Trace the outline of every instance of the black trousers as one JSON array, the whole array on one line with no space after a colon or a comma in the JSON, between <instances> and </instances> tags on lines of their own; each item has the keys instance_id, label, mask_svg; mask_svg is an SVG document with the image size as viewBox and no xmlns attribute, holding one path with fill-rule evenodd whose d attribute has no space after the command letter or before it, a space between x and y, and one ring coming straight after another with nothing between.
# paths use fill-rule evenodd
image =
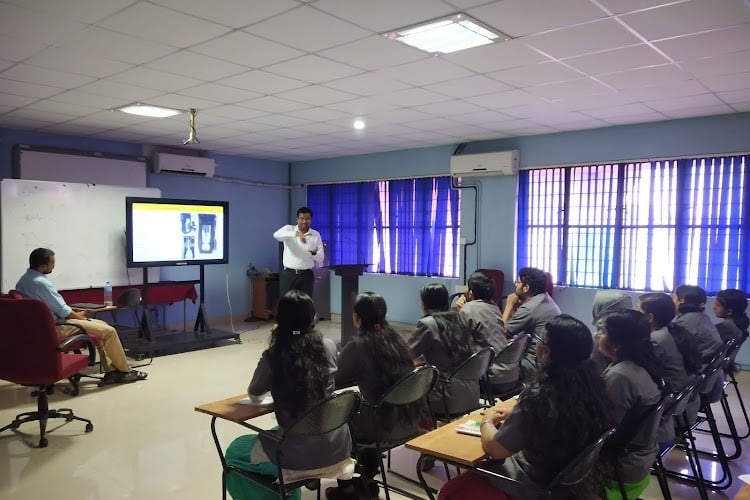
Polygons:
<instances>
[{"instance_id":1,"label":"black trousers","mask_svg":"<svg viewBox=\"0 0 750 500\"><path fill-rule=\"evenodd\" d=\"M280 272L279 283L279 298L282 298L289 290L298 290L308 294L312 299L314 280L314 275L312 270L304 270L296 271L292 269L285 268Z\"/></svg>"}]
</instances>

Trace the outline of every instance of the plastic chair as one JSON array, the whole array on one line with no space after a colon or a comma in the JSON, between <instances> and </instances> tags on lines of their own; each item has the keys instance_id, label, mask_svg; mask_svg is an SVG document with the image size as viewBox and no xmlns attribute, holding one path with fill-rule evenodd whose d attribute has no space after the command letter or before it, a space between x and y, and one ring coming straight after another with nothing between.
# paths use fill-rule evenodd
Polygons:
<instances>
[{"instance_id":1,"label":"plastic chair","mask_svg":"<svg viewBox=\"0 0 750 500\"><path fill-rule=\"evenodd\" d=\"M152 338L149 317L145 310L139 318L139 312L142 302L142 295L140 290L136 288L130 288L117 297L116 303L119 307L126 308L131 311L134 319L134 323L138 331L138 337L146 339L150 345L148 362L133 366L133 368L137 368L149 365L153 362L155 348Z\"/></svg>"},{"instance_id":2,"label":"plastic chair","mask_svg":"<svg viewBox=\"0 0 750 500\"><path fill-rule=\"evenodd\" d=\"M491 394L503 400L520 393L523 387L521 380L521 370L520 366L523 356L528 349L531 342L531 337L527 334L519 334L501 351L500 351L491 363L497 365L504 365L512 367L516 372L514 379L499 387L490 384Z\"/></svg>"},{"instance_id":3,"label":"plastic chair","mask_svg":"<svg viewBox=\"0 0 750 500\"><path fill-rule=\"evenodd\" d=\"M385 488L386 500L390 500L390 489L414 499L414 494L388 484L383 459L383 453L407 442L415 436L409 436L393 441L382 441L380 436L381 430L378 424L378 413L383 406L396 407L409 405L424 401L424 406L428 408L427 397L434 386L439 375L438 371L434 366L424 365L417 368L403 377L394 384L377 403L371 404L365 401L363 404L370 406L375 410L371 412L371 427L374 431L374 443L357 446L361 448L375 448L378 459L378 464L381 475L381 481L377 481ZM435 428L432 415L429 415L431 428Z\"/></svg>"},{"instance_id":4,"label":"plastic chair","mask_svg":"<svg viewBox=\"0 0 750 500\"><path fill-rule=\"evenodd\" d=\"M282 451L284 440L292 436L315 436L328 433L347 425L359 409L361 398L358 392L347 391L331 395L321 401L302 415L292 426L277 433L267 432L265 436L277 442L275 462L279 470L278 478L248 471L228 464L215 437L215 441L222 464L222 498L226 500L226 478L229 473L235 473L271 491L277 491L284 500L290 492L300 487L311 484L310 478L286 484L282 472L284 459ZM317 498L320 499L320 488L318 479L317 490Z\"/></svg>"},{"instance_id":5,"label":"plastic chair","mask_svg":"<svg viewBox=\"0 0 750 500\"><path fill-rule=\"evenodd\" d=\"M86 422L85 431L90 432L94 429L90 420L74 415L71 409L49 410L47 388L60 380L67 378L77 393L81 370L85 369L94 352L93 345L89 345L89 355L67 353L71 344L78 342L91 342L87 335L72 336L60 344L54 322L48 308L43 302L31 299L25 300L0 299L0 317L4 323L0 335L3 347L0 351L0 378L17 384L36 387L37 411L21 413L9 424L0 428L0 432L9 429L17 429L21 424L32 421L38 421L40 430L39 448L47 447L46 426L50 418L63 418L68 422L74 420Z\"/></svg>"},{"instance_id":6,"label":"plastic chair","mask_svg":"<svg viewBox=\"0 0 750 500\"><path fill-rule=\"evenodd\" d=\"M463 415L483 406L478 400L476 405L470 407L457 409L455 408L450 409L446 391L453 380L459 380L478 381L485 394L484 397L488 403L493 397L488 393L486 377L489 367L496 353L492 347L485 347L473 354L463 362L446 378L439 377L436 383L436 389L440 390L443 407L443 413L434 415L438 420L450 421L459 416Z\"/></svg>"},{"instance_id":7,"label":"plastic chair","mask_svg":"<svg viewBox=\"0 0 750 500\"><path fill-rule=\"evenodd\" d=\"M565 467L553 477L551 481L545 485L539 485L532 483L527 483L499 474L491 469L479 467L475 470L484 475L499 479L508 485L509 489L523 492L523 498L554 498L556 494L556 489L560 487L571 488L583 482L590 474L599 458L602 448L615 432L615 429L609 429L604 432L592 443L579 452L572 455L571 459Z\"/></svg>"}]
</instances>

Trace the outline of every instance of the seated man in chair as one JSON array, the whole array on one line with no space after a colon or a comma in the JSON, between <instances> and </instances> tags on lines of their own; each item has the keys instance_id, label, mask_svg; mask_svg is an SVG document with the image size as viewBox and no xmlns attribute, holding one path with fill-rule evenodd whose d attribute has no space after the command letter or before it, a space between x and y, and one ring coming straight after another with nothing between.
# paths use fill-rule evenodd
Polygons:
<instances>
[{"instance_id":1,"label":"seated man in chair","mask_svg":"<svg viewBox=\"0 0 750 500\"><path fill-rule=\"evenodd\" d=\"M99 385L104 385L133 382L145 379L147 374L130 368L116 330L111 326L103 321L86 317L85 312L75 311L69 306L46 276L51 273L55 266L55 255L52 250L44 248L37 248L31 252L29 259L29 268L16 285L16 290L27 298L40 300L48 306L57 324L58 334L62 337L68 337L81 332L74 325L78 325L88 333L98 336L101 340L100 354L102 362L102 368L105 373Z\"/></svg>"}]
</instances>

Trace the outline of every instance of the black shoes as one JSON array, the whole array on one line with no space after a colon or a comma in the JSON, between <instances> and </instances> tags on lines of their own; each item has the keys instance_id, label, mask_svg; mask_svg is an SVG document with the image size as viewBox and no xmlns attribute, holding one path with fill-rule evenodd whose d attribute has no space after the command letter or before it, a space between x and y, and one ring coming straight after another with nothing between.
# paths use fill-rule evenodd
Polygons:
<instances>
[{"instance_id":1,"label":"black shoes","mask_svg":"<svg viewBox=\"0 0 750 500\"><path fill-rule=\"evenodd\" d=\"M135 370L131 370L130 372L123 372L116 370L112 370L112 371L105 373L98 385L99 387L116 384L130 383L146 379L148 375L147 373Z\"/></svg>"}]
</instances>

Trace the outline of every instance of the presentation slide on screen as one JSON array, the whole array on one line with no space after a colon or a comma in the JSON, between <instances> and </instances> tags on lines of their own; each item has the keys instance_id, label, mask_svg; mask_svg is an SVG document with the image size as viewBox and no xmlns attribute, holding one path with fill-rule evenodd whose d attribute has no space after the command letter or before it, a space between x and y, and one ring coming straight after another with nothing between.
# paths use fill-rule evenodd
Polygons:
<instances>
[{"instance_id":1,"label":"presentation slide on screen","mask_svg":"<svg viewBox=\"0 0 750 500\"><path fill-rule=\"evenodd\" d=\"M132 225L133 261L137 263L164 261L215 260L224 258L224 215L222 206L144 203L132 203Z\"/></svg>"}]
</instances>

